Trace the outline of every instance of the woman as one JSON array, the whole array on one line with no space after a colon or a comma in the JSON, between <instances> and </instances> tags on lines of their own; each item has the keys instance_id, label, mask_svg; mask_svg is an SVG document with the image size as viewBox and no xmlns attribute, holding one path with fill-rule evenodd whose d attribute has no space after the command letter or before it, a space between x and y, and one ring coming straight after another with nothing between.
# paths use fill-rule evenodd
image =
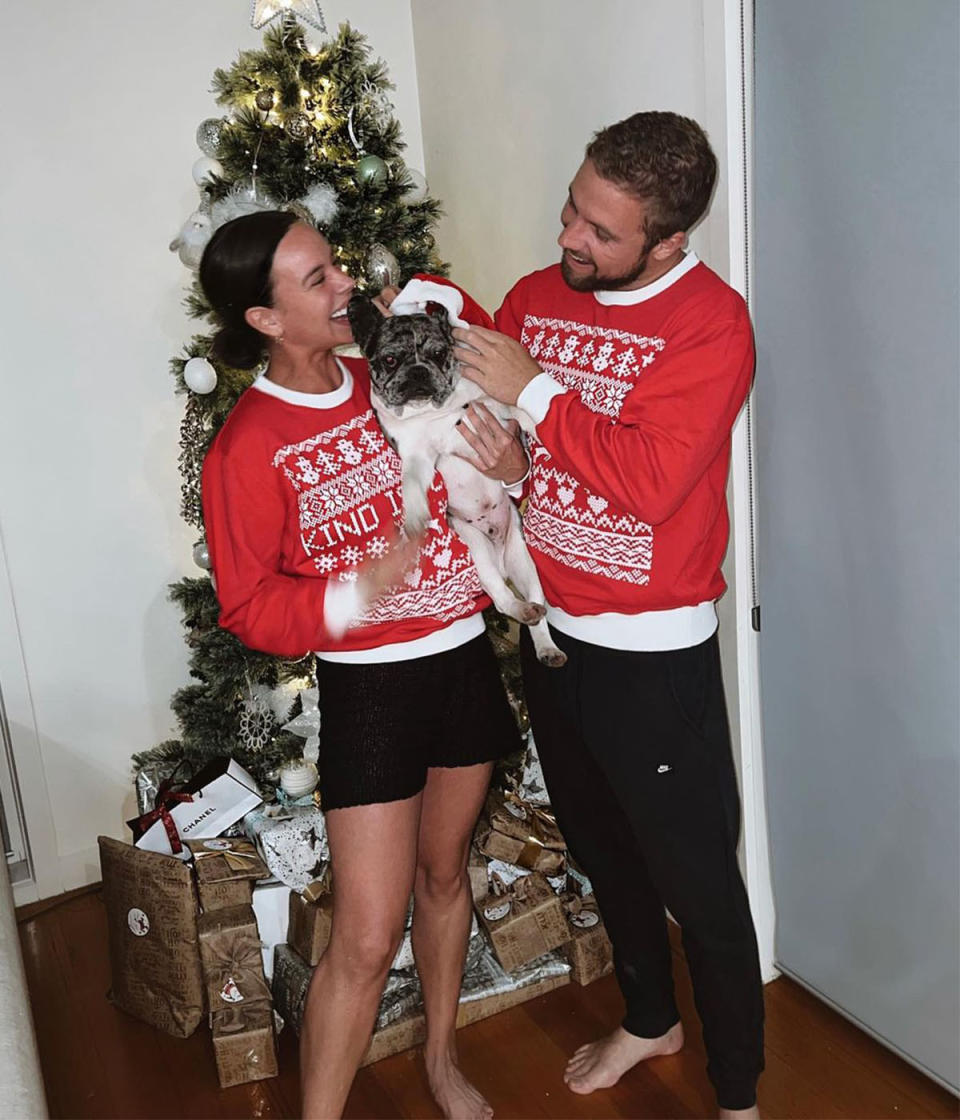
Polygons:
<instances>
[{"instance_id":1,"label":"woman","mask_svg":"<svg viewBox=\"0 0 960 1120\"><path fill-rule=\"evenodd\" d=\"M430 491L432 521L420 542L402 542L396 528L402 518L399 459L387 445L370 408L366 363L333 353L352 338L345 310L355 283L334 264L327 241L287 213L266 212L235 219L214 234L200 264L200 285L223 324L213 352L230 365L249 369L266 353L269 365L237 403L208 453L203 474L204 516L223 625L251 647L293 659L316 651L322 716L319 768L333 867L335 902L332 935L307 996L301 1043L304 1116L339 1117L373 1025L387 972L401 940L411 889L415 899L412 944L423 989L427 1023L426 1066L432 1093L446 1117L490 1117L493 1110L456 1067L455 1018L472 910L466 867L471 832L488 789L493 760L516 748L517 736L479 611L486 604L468 552L446 523L444 486L438 475ZM508 475L519 476L527 465L519 447Z\"/></svg>"}]
</instances>

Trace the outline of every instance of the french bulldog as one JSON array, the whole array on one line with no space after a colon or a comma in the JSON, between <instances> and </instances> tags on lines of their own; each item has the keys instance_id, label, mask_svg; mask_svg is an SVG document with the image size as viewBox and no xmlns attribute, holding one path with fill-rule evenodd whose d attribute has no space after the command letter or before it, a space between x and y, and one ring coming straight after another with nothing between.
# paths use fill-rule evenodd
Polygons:
<instances>
[{"instance_id":1,"label":"french bulldog","mask_svg":"<svg viewBox=\"0 0 960 1120\"><path fill-rule=\"evenodd\" d=\"M470 401L481 400L500 419L515 418L527 432L533 432L533 421L521 410L492 400L473 382L462 376L454 351L452 329L446 313L383 316L366 294L354 293L346 309L355 340L370 364L371 401L384 433L401 458L404 529L408 536L420 535L430 518L427 492L438 469L447 487L449 522L471 552L481 584L499 611L529 626L538 659L547 666L560 667L567 657L553 642L545 618L544 596L535 566L524 542L519 513L500 482L482 475L464 456L473 452L456 427ZM520 594L516 595L507 582L508 578Z\"/></svg>"}]
</instances>

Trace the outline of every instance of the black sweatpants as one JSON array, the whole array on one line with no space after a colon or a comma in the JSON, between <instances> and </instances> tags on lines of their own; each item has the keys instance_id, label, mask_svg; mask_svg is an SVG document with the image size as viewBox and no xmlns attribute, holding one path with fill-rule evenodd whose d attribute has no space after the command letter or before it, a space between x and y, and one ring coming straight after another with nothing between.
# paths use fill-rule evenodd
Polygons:
<instances>
[{"instance_id":1,"label":"black sweatpants","mask_svg":"<svg viewBox=\"0 0 960 1120\"><path fill-rule=\"evenodd\" d=\"M756 1083L763 1066L763 998L755 934L736 854L741 817L716 636L693 648L662 652L619 651L586 643L553 630L553 637L569 658L563 669L547 669L537 661L526 631L521 642L526 697L552 807L572 854L591 879L613 945L616 973L627 1007L623 1028L640 1037L659 1037L677 1022L665 906L680 925L708 1059L708 1071L721 1108L742 1109L754 1105Z\"/></svg>"}]
</instances>

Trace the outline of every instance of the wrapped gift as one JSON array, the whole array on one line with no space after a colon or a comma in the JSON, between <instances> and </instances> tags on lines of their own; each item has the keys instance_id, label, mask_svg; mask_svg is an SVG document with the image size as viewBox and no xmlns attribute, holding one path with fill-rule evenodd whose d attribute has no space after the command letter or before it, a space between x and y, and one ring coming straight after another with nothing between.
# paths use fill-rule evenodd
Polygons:
<instances>
[{"instance_id":1,"label":"wrapped gift","mask_svg":"<svg viewBox=\"0 0 960 1120\"><path fill-rule=\"evenodd\" d=\"M280 945L286 943L288 935L290 888L281 882L257 882L253 888L252 906L256 917L262 952L264 976L269 980L273 974L275 948Z\"/></svg>"},{"instance_id":2,"label":"wrapped gift","mask_svg":"<svg viewBox=\"0 0 960 1120\"><path fill-rule=\"evenodd\" d=\"M501 833L527 842L532 839L542 847L558 851L566 851L566 844L553 815L549 810L523 801L518 795L509 790L491 790L488 795L485 812L491 827Z\"/></svg>"},{"instance_id":3,"label":"wrapped gift","mask_svg":"<svg viewBox=\"0 0 960 1120\"><path fill-rule=\"evenodd\" d=\"M213 1013L211 1019L214 1050L219 1082L222 1088L277 1076L278 1070L272 1006L268 1002L249 1005L244 1004L228 1007Z\"/></svg>"},{"instance_id":4,"label":"wrapped gift","mask_svg":"<svg viewBox=\"0 0 960 1120\"><path fill-rule=\"evenodd\" d=\"M565 890L574 893L583 898L593 894L593 887L591 881L575 863L572 859L568 859L567 869L567 880Z\"/></svg>"},{"instance_id":5,"label":"wrapped gift","mask_svg":"<svg viewBox=\"0 0 960 1120\"><path fill-rule=\"evenodd\" d=\"M300 891L324 875L329 863L329 852L324 815L318 807L306 806L261 810L247 815L243 821L249 837L255 841L260 852L272 875L292 889Z\"/></svg>"},{"instance_id":6,"label":"wrapped gift","mask_svg":"<svg viewBox=\"0 0 960 1120\"><path fill-rule=\"evenodd\" d=\"M103 897L107 913L111 974L111 1000L121 1009L172 1035L186 1038L197 1028L205 1010L204 987L198 950L197 905L192 869L178 860L100 836L99 842Z\"/></svg>"},{"instance_id":7,"label":"wrapped gift","mask_svg":"<svg viewBox=\"0 0 960 1120\"><path fill-rule=\"evenodd\" d=\"M251 905L253 880L268 878L269 872L250 841L238 838L217 837L212 839L187 841L194 859L200 905L204 912L236 906Z\"/></svg>"},{"instance_id":8,"label":"wrapped gift","mask_svg":"<svg viewBox=\"0 0 960 1120\"><path fill-rule=\"evenodd\" d=\"M531 870L515 865L506 863L501 860L491 859L487 865L488 884L494 874L501 879L503 884L508 886L518 878L531 874ZM554 876L545 876L555 894L560 895L568 889L568 879L565 869L561 874Z\"/></svg>"},{"instance_id":9,"label":"wrapped gift","mask_svg":"<svg viewBox=\"0 0 960 1120\"><path fill-rule=\"evenodd\" d=\"M142 765L135 770L134 781L139 815L147 814L156 807L158 795L164 782L170 782L181 768L188 765L183 759L172 759Z\"/></svg>"},{"instance_id":10,"label":"wrapped gift","mask_svg":"<svg viewBox=\"0 0 960 1120\"><path fill-rule=\"evenodd\" d=\"M481 901L488 892L487 859L471 843L467 869L471 887L472 898L475 903Z\"/></svg>"},{"instance_id":11,"label":"wrapped gift","mask_svg":"<svg viewBox=\"0 0 960 1120\"><path fill-rule=\"evenodd\" d=\"M519 785L519 796L527 804L539 807L548 807L550 803L539 757L533 735L532 730L528 736L526 749L523 760L522 769Z\"/></svg>"},{"instance_id":12,"label":"wrapped gift","mask_svg":"<svg viewBox=\"0 0 960 1120\"><path fill-rule=\"evenodd\" d=\"M571 939L564 948L571 965L571 977L576 984L586 985L613 971L613 955L612 946L599 913L594 896L584 898L569 892L560 899L569 924Z\"/></svg>"},{"instance_id":13,"label":"wrapped gift","mask_svg":"<svg viewBox=\"0 0 960 1120\"><path fill-rule=\"evenodd\" d=\"M240 906L204 914L199 918L198 927L200 954L209 1005L212 1011L222 1009L224 1005L244 1003L270 1002L271 994L264 977L260 942L254 910L249 906Z\"/></svg>"},{"instance_id":14,"label":"wrapped gift","mask_svg":"<svg viewBox=\"0 0 960 1120\"><path fill-rule=\"evenodd\" d=\"M289 921L286 941L311 967L318 963L329 942L332 924L333 904L333 895L328 893L322 894L316 902L291 890L289 898Z\"/></svg>"},{"instance_id":15,"label":"wrapped gift","mask_svg":"<svg viewBox=\"0 0 960 1120\"><path fill-rule=\"evenodd\" d=\"M146 814L127 822L133 833L136 846L142 849L189 858L189 852L183 845L188 840L216 837L261 802L262 798L252 777L233 759L221 758L211 762L181 787L174 784L160 790L156 807Z\"/></svg>"},{"instance_id":16,"label":"wrapped gift","mask_svg":"<svg viewBox=\"0 0 960 1120\"><path fill-rule=\"evenodd\" d=\"M532 839L525 841L498 831L483 822L478 830L476 839L479 851L492 860L498 860L553 877L563 874L565 868L565 856L563 852L547 848Z\"/></svg>"},{"instance_id":17,"label":"wrapped gift","mask_svg":"<svg viewBox=\"0 0 960 1120\"><path fill-rule=\"evenodd\" d=\"M536 872L517 879L507 887L497 876L491 877L491 892L477 907L478 914L502 966L509 972L568 942L570 935L560 902L543 875Z\"/></svg>"}]
</instances>

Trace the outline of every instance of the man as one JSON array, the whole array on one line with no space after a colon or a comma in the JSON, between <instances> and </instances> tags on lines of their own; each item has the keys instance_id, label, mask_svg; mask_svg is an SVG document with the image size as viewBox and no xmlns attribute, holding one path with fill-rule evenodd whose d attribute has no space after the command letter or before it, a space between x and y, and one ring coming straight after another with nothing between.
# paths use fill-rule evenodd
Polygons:
<instances>
[{"instance_id":1,"label":"man","mask_svg":"<svg viewBox=\"0 0 960 1120\"><path fill-rule=\"evenodd\" d=\"M612 1085L638 1061L679 1050L684 1036L674 998L665 906L679 922L721 1117L756 1116L756 1083L763 1066L763 1000L754 929L737 861L739 802L720 673L715 601L726 588L720 569L729 536L725 496L731 428L749 390L754 358L750 324L743 300L685 248L686 233L704 214L716 179L716 160L699 125L673 113L639 113L598 133L588 147L561 213L561 263L525 277L510 291L496 317L497 330L456 330L464 372L500 402L520 404L536 421L524 529L544 586L551 630L569 659L562 670L539 665L524 634L522 649L528 706L552 804L572 852L592 880L614 946L616 974L628 1008L622 1027L572 1056L564 1080L578 1094ZM498 441L486 432L488 416L473 408L468 436L485 468ZM501 464L516 464L516 449L502 452Z\"/></svg>"}]
</instances>

